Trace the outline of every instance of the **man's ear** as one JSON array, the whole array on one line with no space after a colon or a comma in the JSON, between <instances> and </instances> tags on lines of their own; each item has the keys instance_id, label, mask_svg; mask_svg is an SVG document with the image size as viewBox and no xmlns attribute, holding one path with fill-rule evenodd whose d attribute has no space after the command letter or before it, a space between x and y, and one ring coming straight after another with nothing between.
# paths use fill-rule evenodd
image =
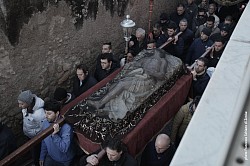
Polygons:
<instances>
[{"instance_id":1,"label":"man's ear","mask_svg":"<svg viewBox=\"0 0 250 166\"><path fill-rule=\"evenodd\" d=\"M59 116L59 113L61 112L57 111L56 114L56 116Z\"/></svg>"}]
</instances>

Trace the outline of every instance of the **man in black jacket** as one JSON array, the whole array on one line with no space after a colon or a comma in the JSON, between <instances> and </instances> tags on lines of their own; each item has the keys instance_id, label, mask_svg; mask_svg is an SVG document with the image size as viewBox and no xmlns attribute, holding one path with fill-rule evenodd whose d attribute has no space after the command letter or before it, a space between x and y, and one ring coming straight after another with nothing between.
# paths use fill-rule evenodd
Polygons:
<instances>
[{"instance_id":1,"label":"man in black jacket","mask_svg":"<svg viewBox=\"0 0 250 166\"><path fill-rule=\"evenodd\" d=\"M98 160L97 154L93 154L82 158L80 162L81 164L79 165L85 165L88 163L92 165L109 166L137 166L137 162L131 155L126 152L125 146L120 140L116 139L111 139L108 143L106 149L105 147L106 154L103 158L99 159Z\"/></svg>"},{"instance_id":2,"label":"man in black jacket","mask_svg":"<svg viewBox=\"0 0 250 166\"><path fill-rule=\"evenodd\" d=\"M86 91L97 83L97 81L94 77L89 74L87 69L86 68L83 64L81 64L76 67L76 71L77 77L76 76L73 82L73 89L72 94L75 99L77 97Z\"/></svg>"},{"instance_id":3,"label":"man in black jacket","mask_svg":"<svg viewBox=\"0 0 250 166\"><path fill-rule=\"evenodd\" d=\"M156 139L157 140L152 141L147 145L142 154L141 161L141 166L166 166L170 165L170 163L173 157L175 152L175 148L173 144L171 144L171 141L168 135L164 134L159 134Z\"/></svg>"},{"instance_id":4,"label":"man in black jacket","mask_svg":"<svg viewBox=\"0 0 250 166\"><path fill-rule=\"evenodd\" d=\"M215 40L214 46L211 51L208 57L207 58L209 62L208 65L208 67L216 67L221 57L225 47L225 41L221 38L219 38Z\"/></svg>"},{"instance_id":5,"label":"man in black jacket","mask_svg":"<svg viewBox=\"0 0 250 166\"><path fill-rule=\"evenodd\" d=\"M207 85L210 79L209 75L207 74L207 70L208 62L207 58L203 57L199 57L195 62L195 65L193 71L192 69L191 73L193 77L192 85L193 91L193 98L195 98L197 96L202 96L203 92L204 92Z\"/></svg>"},{"instance_id":6,"label":"man in black jacket","mask_svg":"<svg viewBox=\"0 0 250 166\"><path fill-rule=\"evenodd\" d=\"M105 78L112 73L117 69L118 69L119 65L119 64L115 63L117 62L113 60L113 56L112 53L103 53L105 54L101 54L100 58L100 62L101 68L100 67L96 67L95 73L95 77L97 81L100 81Z\"/></svg>"}]
</instances>

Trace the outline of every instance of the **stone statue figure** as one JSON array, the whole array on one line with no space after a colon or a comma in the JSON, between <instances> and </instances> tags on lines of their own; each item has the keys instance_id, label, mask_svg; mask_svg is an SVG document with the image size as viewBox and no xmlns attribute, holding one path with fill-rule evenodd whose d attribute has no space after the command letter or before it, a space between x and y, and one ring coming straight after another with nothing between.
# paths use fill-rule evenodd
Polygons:
<instances>
[{"instance_id":1,"label":"stone statue figure","mask_svg":"<svg viewBox=\"0 0 250 166\"><path fill-rule=\"evenodd\" d=\"M175 70L179 69L182 65L181 60L177 58L170 55L163 50L159 49L154 49L152 50L144 50L136 56L134 61L126 64L120 73L120 75L117 81L111 84L106 95L98 101L87 100L88 104L93 106L99 111L109 116L110 120L116 121L122 119L126 116L127 112L133 112L139 105L143 103L146 98L148 97L166 81L166 79L171 77Z\"/></svg>"}]
</instances>

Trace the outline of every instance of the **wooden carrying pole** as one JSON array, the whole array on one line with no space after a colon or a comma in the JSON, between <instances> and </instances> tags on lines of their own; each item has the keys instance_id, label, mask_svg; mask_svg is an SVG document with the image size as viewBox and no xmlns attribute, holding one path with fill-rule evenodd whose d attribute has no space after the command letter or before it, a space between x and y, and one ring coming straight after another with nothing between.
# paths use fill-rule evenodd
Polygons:
<instances>
[{"instance_id":1,"label":"wooden carrying pole","mask_svg":"<svg viewBox=\"0 0 250 166\"><path fill-rule=\"evenodd\" d=\"M171 40L167 41L158 48L162 49L166 46L168 45L175 40L174 36ZM183 32L179 32L179 33L175 35L175 37L179 37L182 33Z\"/></svg>"},{"instance_id":2,"label":"wooden carrying pole","mask_svg":"<svg viewBox=\"0 0 250 166\"><path fill-rule=\"evenodd\" d=\"M53 133L53 125L50 126L50 127L46 129L24 144L16 150L9 155L4 158L4 159L0 161L0 166L5 166L9 165L15 161L30 150L32 147L40 142L45 138L52 133ZM60 119L55 123L57 123L61 126L64 122L64 118Z\"/></svg>"}]
</instances>

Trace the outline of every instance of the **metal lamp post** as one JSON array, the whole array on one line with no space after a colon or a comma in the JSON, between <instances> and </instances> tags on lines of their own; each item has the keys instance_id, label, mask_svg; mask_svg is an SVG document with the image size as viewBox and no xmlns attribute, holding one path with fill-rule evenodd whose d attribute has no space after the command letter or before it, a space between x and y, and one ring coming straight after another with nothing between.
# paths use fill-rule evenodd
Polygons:
<instances>
[{"instance_id":1,"label":"metal lamp post","mask_svg":"<svg viewBox=\"0 0 250 166\"><path fill-rule=\"evenodd\" d=\"M128 44L130 40L132 32L132 28L135 26L135 22L134 21L130 19L130 15L126 15L126 19L121 22L120 24L123 28L124 37L126 44L125 50L125 54L127 54L128 50Z\"/></svg>"}]
</instances>

